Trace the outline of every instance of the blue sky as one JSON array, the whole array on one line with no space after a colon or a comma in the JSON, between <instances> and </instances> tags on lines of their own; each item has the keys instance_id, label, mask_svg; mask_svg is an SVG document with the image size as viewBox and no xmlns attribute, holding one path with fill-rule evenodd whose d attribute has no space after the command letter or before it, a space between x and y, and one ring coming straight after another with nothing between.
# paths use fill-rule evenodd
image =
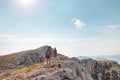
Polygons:
<instances>
[{"instance_id":1,"label":"blue sky","mask_svg":"<svg viewBox=\"0 0 120 80\"><path fill-rule=\"evenodd\" d=\"M75 1L69 0L17 0L0 0L0 49L0 53L1 55L5 54L22 50L31 49L39 47L45 45L50 45L54 47L57 47L59 52L66 55L70 56L89 55L103 55L116 54L120 54L120 35L119 37L120 31L120 0L73 0Z\"/></svg>"}]
</instances>

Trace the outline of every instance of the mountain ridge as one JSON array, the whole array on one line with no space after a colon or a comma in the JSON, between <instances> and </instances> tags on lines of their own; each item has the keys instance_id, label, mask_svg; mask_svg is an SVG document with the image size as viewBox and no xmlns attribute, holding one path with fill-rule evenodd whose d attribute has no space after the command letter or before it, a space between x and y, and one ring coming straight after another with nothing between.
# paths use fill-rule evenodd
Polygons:
<instances>
[{"instance_id":1,"label":"mountain ridge","mask_svg":"<svg viewBox=\"0 0 120 80\"><path fill-rule=\"evenodd\" d=\"M51 69L47 69L46 66L46 64L44 64L45 60L43 56L46 51L47 50L49 46L43 46L36 49L24 51L8 55L4 56L0 56L0 80L36 80L109 80L111 79L120 80L120 66L117 62L110 60L100 60L86 59L80 60L74 57L72 58L70 58L61 54L58 54L59 60L61 67L62 68L55 68L56 64L55 65L54 60L51 60Z\"/></svg>"}]
</instances>

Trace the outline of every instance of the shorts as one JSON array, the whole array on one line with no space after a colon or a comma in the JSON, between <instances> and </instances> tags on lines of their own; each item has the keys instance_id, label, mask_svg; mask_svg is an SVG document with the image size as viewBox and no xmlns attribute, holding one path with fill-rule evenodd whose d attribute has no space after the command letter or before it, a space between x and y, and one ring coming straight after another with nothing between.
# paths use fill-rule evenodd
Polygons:
<instances>
[{"instance_id":1,"label":"shorts","mask_svg":"<svg viewBox=\"0 0 120 80\"><path fill-rule=\"evenodd\" d=\"M57 54L54 54L54 58L58 57L57 56Z\"/></svg>"},{"instance_id":2,"label":"shorts","mask_svg":"<svg viewBox=\"0 0 120 80\"><path fill-rule=\"evenodd\" d=\"M50 54L46 54L45 57L47 58L51 58L51 55Z\"/></svg>"}]
</instances>

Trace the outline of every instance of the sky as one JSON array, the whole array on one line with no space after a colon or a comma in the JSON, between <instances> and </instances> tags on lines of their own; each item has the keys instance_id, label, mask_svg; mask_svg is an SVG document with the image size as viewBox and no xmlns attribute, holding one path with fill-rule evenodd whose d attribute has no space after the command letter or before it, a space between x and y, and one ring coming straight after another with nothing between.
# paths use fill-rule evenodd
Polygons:
<instances>
[{"instance_id":1,"label":"sky","mask_svg":"<svg viewBox=\"0 0 120 80\"><path fill-rule=\"evenodd\" d=\"M42 46L46 45L50 45L52 48L56 47L59 53L63 54L70 57L78 56L105 55L113 55L120 54L120 5L120 0L0 0L0 55L4 55L9 54L14 52L18 52L24 50L35 49Z\"/></svg>"}]
</instances>

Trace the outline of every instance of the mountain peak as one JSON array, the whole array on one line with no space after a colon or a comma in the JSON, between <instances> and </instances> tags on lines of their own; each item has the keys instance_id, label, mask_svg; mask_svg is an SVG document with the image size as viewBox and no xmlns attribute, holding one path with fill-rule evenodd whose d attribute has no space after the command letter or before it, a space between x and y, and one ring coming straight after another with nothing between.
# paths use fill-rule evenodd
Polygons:
<instances>
[{"instance_id":1,"label":"mountain peak","mask_svg":"<svg viewBox=\"0 0 120 80\"><path fill-rule=\"evenodd\" d=\"M41 47L36 48L38 49L36 50L41 50L43 48L48 48L49 46L50 45L45 45Z\"/></svg>"}]
</instances>

